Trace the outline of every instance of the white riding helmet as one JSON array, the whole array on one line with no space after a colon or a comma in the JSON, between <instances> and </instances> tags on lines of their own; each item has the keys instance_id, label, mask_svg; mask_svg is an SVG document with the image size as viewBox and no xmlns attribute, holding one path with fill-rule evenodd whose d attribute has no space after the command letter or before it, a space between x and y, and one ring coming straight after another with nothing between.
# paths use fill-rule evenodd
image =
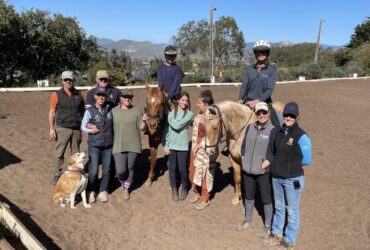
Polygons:
<instances>
[{"instance_id":1,"label":"white riding helmet","mask_svg":"<svg viewBox=\"0 0 370 250\"><path fill-rule=\"evenodd\" d=\"M268 41L264 40L258 40L255 44L253 48L253 52L260 51L268 51L268 55L269 55L270 49L270 45Z\"/></svg>"}]
</instances>

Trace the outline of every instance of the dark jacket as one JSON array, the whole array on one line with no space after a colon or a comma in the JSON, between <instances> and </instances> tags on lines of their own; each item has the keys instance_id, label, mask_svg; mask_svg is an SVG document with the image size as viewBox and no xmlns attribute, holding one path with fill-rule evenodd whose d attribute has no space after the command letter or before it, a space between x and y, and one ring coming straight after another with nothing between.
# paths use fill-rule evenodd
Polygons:
<instances>
[{"instance_id":1,"label":"dark jacket","mask_svg":"<svg viewBox=\"0 0 370 250\"><path fill-rule=\"evenodd\" d=\"M242 167L243 171L249 174L259 175L270 172L270 168L264 169L262 168L262 164L265 159L270 157L266 155L273 153L268 151L270 141L272 141L276 131L275 127L272 125L270 120L259 130L257 123L252 124L248 125L241 149L242 149L241 154L243 158L242 163Z\"/></svg>"},{"instance_id":2,"label":"dark jacket","mask_svg":"<svg viewBox=\"0 0 370 250\"><path fill-rule=\"evenodd\" d=\"M175 64L173 65L163 64L158 67L157 73L157 77L158 85L159 87L163 86L165 91L168 95L169 98L172 99L176 98L176 97L179 92L181 88L181 81L183 77L184 73L183 72L179 66Z\"/></svg>"},{"instance_id":3,"label":"dark jacket","mask_svg":"<svg viewBox=\"0 0 370 250\"><path fill-rule=\"evenodd\" d=\"M272 103L271 96L276 85L277 75L277 70L275 64L267 63L266 67L259 71L256 66L256 64L248 66L245 74L243 80L240 90L239 95L239 100L248 101L259 99L261 101L268 103Z\"/></svg>"},{"instance_id":4,"label":"dark jacket","mask_svg":"<svg viewBox=\"0 0 370 250\"><path fill-rule=\"evenodd\" d=\"M276 134L272 147L275 156L273 160L271 169L271 173L273 177L284 178L291 178L303 175L304 173L302 166L302 160L303 156L298 142L300 138L305 132L295 124L291 129L290 127L287 133L284 131L286 130L285 126L280 129Z\"/></svg>"},{"instance_id":5,"label":"dark jacket","mask_svg":"<svg viewBox=\"0 0 370 250\"><path fill-rule=\"evenodd\" d=\"M111 147L113 144L113 118L112 114L108 108L108 106L105 106L103 114L97 109L95 105L87 109L90 113L91 114L91 118L89 122L90 123L94 125L100 130L99 133L95 134L89 134L87 143L90 145L97 147Z\"/></svg>"},{"instance_id":6,"label":"dark jacket","mask_svg":"<svg viewBox=\"0 0 370 250\"><path fill-rule=\"evenodd\" d=\"M117 88L112 86L108 86L106 87L107 97L106 102L110 107L110 109L117 106L120 101L121 91ZM85 104L86 105L94 106L95 102L94 94L97 88L99 88L98 86L91 89L86 93L86 97Z\"/></svg>"},{"instance_id":7,"label":"dark jacket","mask_svg":"<svg viewBox=\"0 0 370 250\"><path fill-rule=\"evenodd\" d=\"M81 121L84 111L84 102L81 96L80 91L73 89L71 97L66 94L63 88L62 88L57 91L56 90L58 101L56 108L56 126L59 127L76 129L80 129Z\"/></svg>"}]
</instances>

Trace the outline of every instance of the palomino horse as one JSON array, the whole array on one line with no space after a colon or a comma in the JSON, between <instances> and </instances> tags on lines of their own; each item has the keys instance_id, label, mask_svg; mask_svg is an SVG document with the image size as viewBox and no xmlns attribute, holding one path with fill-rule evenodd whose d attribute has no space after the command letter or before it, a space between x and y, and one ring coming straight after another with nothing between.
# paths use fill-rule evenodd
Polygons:
<instances>
[{"instance_id":1,"label":"palomino horse","mask_svg":"<svg viewBox=\"0 0 370 250\"><path fill-rule=\"evenodd\" d=\"M154 174L154 170L157 158L158 147L161 142L164 129L165 125L167 121L167 117L169 108L168 102L163 91L163 88L155 87L151 87L146 83L146 89L147 93L146 98L147 109L146 111L148 118L146 122L147 126L146 134L147 134L149 138L150 156L151 154L150 163L150 168L148 177L146 181L146 186L151 186L153 180Z\"/></svg>"},{"instance_id":2,"label":"palomino horse","mask_svg":"<svg viewBox=\"0 0 370 250\"><path fill-rule=\"evenodd\" d=\"M205 115L206 115L205 121L206 133L206 152L210 154L214 154L219 144L225 140L229 150L229 158L232 164L234 175L235 188L234 189L234 197L231 204L235 205L239 204L241 197L241 147L245 134L247 125L256 121L256 118L252 110L247 106L231 101L224 101L207 108ZM273 102L274 109L281 113L285 104Z\"/></svg>"}]
</instances>

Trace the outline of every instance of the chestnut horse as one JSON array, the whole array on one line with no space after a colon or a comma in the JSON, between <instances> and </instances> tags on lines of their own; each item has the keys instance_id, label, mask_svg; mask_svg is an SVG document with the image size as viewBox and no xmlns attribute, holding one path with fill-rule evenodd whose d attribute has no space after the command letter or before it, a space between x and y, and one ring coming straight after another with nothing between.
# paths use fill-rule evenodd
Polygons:
<instances>
[{"instance_id":1,"label":"chestnut horse","mask_svg":"<svg viewBox=\"0 0 370 250\"><path fill-rule=\"evenodd\" d=\"M147 91L146 100L147 109L146 111L148 118L147 122L146 120L147 129L145 133L149 136L150 158L150 168L148 177L145 183L147 187L151 186L153 181L155 164L156 164L158 149L159 144L161 144L163 132L167 121L167 117L169 109L169 105L166 97L164 93L163 88L157 87L150 87L147 83L145 86Z\"/></svg>"},{"instance_id":2,"label":"chestnut horse","mask_svg":"<svg viewBox=\"0 0 370 250\"><path fill-rule=\"evenodd\" d=\"M212 155L216 152L216 147L225 140L229 150L229 158L232 164L234 175L234 181L235 185L234 190L234 196L232 200L232 204L235 205L239 204L241 197L241 147L245 134L247 125L256 121L256 118L252 110L247 106L231 101L224 101L208 107L205 113L206 117L205 119L206 135L206 152ZM284 104L275 102L273 104L274 109L278 111L278 113L282 113Z\"/></svg>"}]
</instances>

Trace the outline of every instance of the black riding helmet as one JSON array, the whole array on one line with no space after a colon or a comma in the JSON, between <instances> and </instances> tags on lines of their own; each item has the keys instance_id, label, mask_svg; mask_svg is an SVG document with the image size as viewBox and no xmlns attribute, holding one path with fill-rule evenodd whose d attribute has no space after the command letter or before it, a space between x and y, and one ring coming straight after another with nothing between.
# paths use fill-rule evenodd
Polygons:
<instances>
[{"instance_id":1,"label":"black riding helmet","mask_svg":"<svg viewBox=\"0 0 370 250\"><path fill-rule=\"evenodd\" d=\"M176 47L175 47L171 45L170 45L166 47L164 51L164 54L167 55L177 55L177 52Z\"/></svg>"}]
</instances>

